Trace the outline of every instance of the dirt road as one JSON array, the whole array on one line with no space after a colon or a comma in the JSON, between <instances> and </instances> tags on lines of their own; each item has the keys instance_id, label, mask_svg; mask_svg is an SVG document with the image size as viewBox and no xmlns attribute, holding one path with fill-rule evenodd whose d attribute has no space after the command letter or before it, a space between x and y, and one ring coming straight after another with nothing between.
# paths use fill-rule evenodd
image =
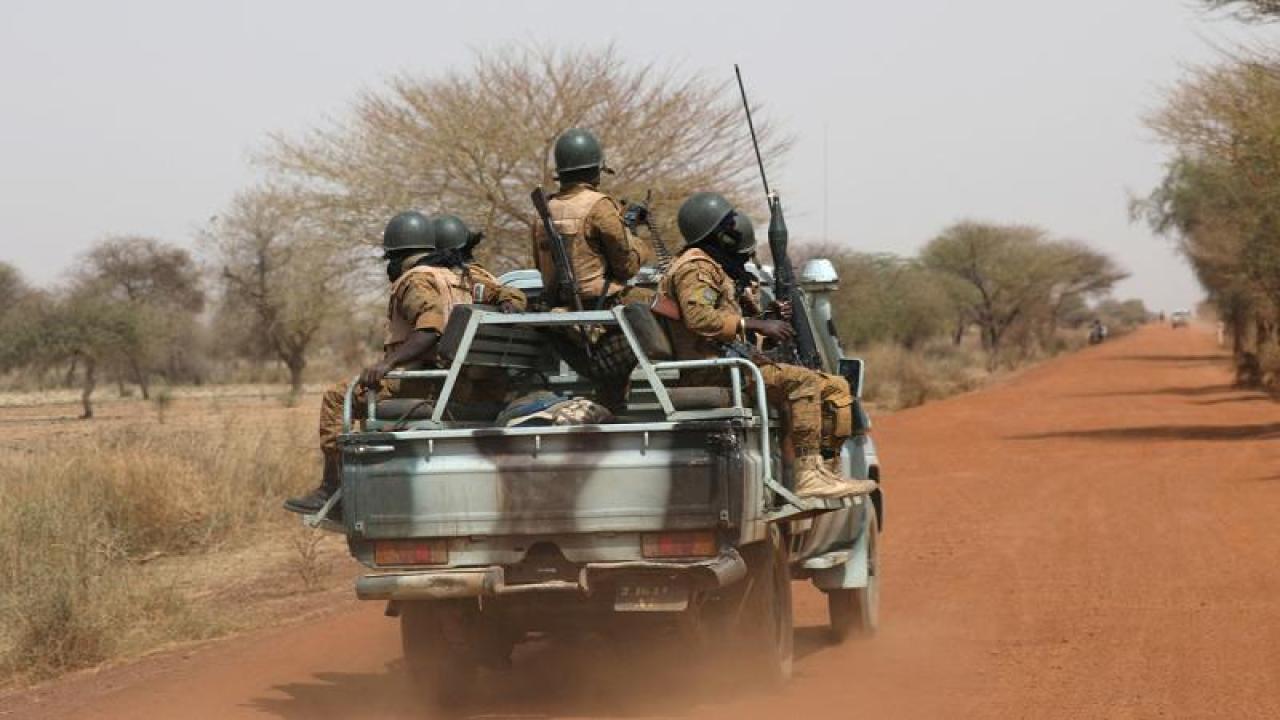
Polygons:
<instances>
[{"instance_id":1,"label":"dirt road","mask_svg":"<svg viewBox=\"0 0 1280 720\"><path fill-rule=\"evenodd\" d=\"M822 595L797 584L797 678L783 693L773 694L623 663L594 647L532 647L521 650L514 671L471 710L479 716L570 716L807 717L974 718L1276 718L1280 713L1280 410L1266 395L1231 390L1226 362L1206 332L1155 327L1034 369L998 387L883 418L878 426L889 498L885 540L883 630L877 638L836 647L825 643ZM396 625L376 607L352 603L319 622L277 629L54 685L7 703L9 714L48 718L389 718L430 716L412 701L401 670Z\"/></svg>"}]
</instances>

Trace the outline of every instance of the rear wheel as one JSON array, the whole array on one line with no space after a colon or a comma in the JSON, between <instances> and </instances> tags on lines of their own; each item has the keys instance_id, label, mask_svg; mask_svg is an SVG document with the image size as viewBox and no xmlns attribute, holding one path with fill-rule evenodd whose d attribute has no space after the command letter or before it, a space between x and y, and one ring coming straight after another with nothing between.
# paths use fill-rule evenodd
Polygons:
<instances>
[{"instance_id":1,"label":"rear wheel","mask_svg":"<svg viewBox=\"0 0 1280 720\"><path fill-rule=\"evenodd\" d=\"M467 647L466 632L470 611L479 614L466 604L455 602L409 602L403 604L400 610L402 648L408 673L417 693L429 701L442 707L455 707L469 697L475 680L477 665Z\"/></svg>"},{"instance_id":2,"label":"rear wheel","mask_svg":"<svg viewBox=\"0 0 1280 720\"><path fill-rule=\"evenodd\" d=\"M788 550L783 537L776 525L771 525L766 541L741 548L748 567L748 573L738 631L747 644L743 658L763 681L771 683L782 683L791 677L793 666L794 630L793 624L791 584Z\"/></svg>"},{"instance_id":3,"label":"rear wheel","mask_svg":"<svg viewBox=\"0 0 1280 720\"><path fill-rule=\"evenodd\" d=\"M851 636L869 637L875 633L879 620L879 583L878 539L879 531L877 517L873 507L867 506L867 527L868 579L867 587L832 590L827 592L829 617L832 634L836 642L842 642Z\"/></svg>"}]
</instances>

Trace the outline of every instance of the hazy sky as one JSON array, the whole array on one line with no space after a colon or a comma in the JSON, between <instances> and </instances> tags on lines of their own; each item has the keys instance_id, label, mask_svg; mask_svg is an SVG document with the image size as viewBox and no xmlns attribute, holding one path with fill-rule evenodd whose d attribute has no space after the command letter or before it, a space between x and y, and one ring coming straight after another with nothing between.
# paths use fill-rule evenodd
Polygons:
<instances>
[{"instance_id":1,"label":"hazy sky","mask_svg":"<svg viewBox=\"0 0 1280 720\"><path fill-rule=\"evenodd\" d=\"M912 253L946 224L964 218L1040 224L1057 234L1083 239L1114 255L1134 274L1118 294L1142 296L1154 308L1190 305L1199 295L1198 286L1167 243L1127 220L1127 191L1146 192L1159 179L1165 154L1140 123L1187 64L1207 62L1234 39L1263 34L1226 20L1207 18L1188 0L917 0L913 2L684 2L601 3L553 16L554 3L440 2L79 2L2 0L0 15L0 258L14 263L35 282L55 281L90 243L107 234L139 232L190 245L195 228L258 175L248 158L271 131L297 132L345 111L354 95L401 71L431 73L466 65L470 51L516 41L616 45L630 59L670 62L730 79L732 62L741 62L755 100L799 139L785 171L772 180L786 198L793 237L822 237L825 126L826 130L829 236L860 250Z\"/></svg>"}]
</instances>

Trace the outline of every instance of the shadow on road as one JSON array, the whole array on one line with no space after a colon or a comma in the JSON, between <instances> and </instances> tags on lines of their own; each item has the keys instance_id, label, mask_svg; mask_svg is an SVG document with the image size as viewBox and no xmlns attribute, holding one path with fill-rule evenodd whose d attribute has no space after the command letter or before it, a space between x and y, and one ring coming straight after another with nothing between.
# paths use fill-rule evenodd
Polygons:
<instances>
[{"instance_id":1,"label":"shadow on road","mask_svg":"<svg viewBox=\"0 0 1280 720\"><path fill-rule=\"evenodd\" d=\"M391 662L379 673L316 673L309 681L274 686L271 695L254 699L249 706L283 720L321 720L357 717L395 718L594 717L681 716L701 705L737 701L772 692L756 683L743 683L744 672L731 657L715 663L695 663L690 653L671 646L613 648L603 641L588 640L573 642L535 642L519 648L511 670L481 672L475 696L463 706L445 715L412 687L402 661ZM796 628L795 655L797 662L832 646L825 626Z\"/></svg>"},{"instance_id":2,"label":"shadow on road","mask_svg":"<svg viewBox=\"0 0 1280 720\"><path fill-rule=\"evenodd\" d=\"M1010 436L1015 440L1083 439L1122 441L1146 440L1195 441L1239 441L1268 439L1280 437L1280 422L1242 425L1168 425L1108 428L1089 430L1061 431Z\"/></svg>"},{"instance_id":3,"label":"shadow on road","mask_svg":"<svg viewBox=\"0 0 1280 720\"><path fill-rule=\"evenodd\" d=\"M1229 360L1230 356L1226 354L1188 355L1128 355L1116 356L1108 359L1114 361L1147 362L1174 362L1197 363L1221 362Z\"/></svg>"},{"instance_id":4,"label":"shadow on road","mask_svg":"<svg viewBox=\"0 0 1280 720\"><path fill-rule=\"evenodd\" d=\"M1265 393L1257 393L1243 396L1232 397L1198 401L1194 404L1205 406L1210 406L1234 403L1257 402L1275 402L1277 398Z\"/></svg>"},{"instance_id":5,"label":"shadow on road","mask_svg":"<svg viewBox=\"0 0 1280 720\"><path fill-rule=\"evenodd\" d=\"M1067 397L1084 398L1129 397L1167 395L1187 397L1198 397L1230 393L1244 392L1245 390L1229 383L1219 385L1197 386L1174 386L1159 388L1125 391L1106 391L1071 394Z\"/></svg>"}]
</instances>

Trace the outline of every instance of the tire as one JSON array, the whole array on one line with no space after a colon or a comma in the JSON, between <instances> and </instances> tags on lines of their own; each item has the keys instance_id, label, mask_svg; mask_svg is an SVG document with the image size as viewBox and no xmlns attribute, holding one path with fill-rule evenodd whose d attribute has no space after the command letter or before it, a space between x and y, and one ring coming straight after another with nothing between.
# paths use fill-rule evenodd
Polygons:
<instances>
[{"instance_id":1,"label":"tire","mask_svg":"<svg viewBox=\"0 0 1280 720\"><path fill-rule=\"evenodd\" d=\"M400 609L400 620L402 647L406 668L415 692L431 703L443 708L453 708L463 703L470 697L478 668L465 644L464 636L468 608L458 603L450 602L407 602Z\"/></svg>"},{"instance_id":2,"label":"tire","mask_svg":"<svg viewBox=\"0 0 1280 720\"><path fill-rule=\"evenodd\" d=\"M878 521L874 508L869 506L866 511L868 517L866 531L868 535L868 585L863 588L838 589L827 592L829 619L832 638L837 643L841 643L851 637L870 637L876 632L879 622L879 603L880 565L878 557Z\"/></svg>"},{"instance_id":3,"label":"tire","mask_svg":"<svg viewBox=\"0 0 1280 720\"><path fill-rule=\"evenodd\" d=\"M746 642L742 659L750 665L748 672L767 684L780 684L790 679L793 670L794 650L794 633L790 569L788 547L776 525L770 525L768 538L763 542L741 548L748 567L748 573L739 626L740 637Z\"/></svg>"}]
</instances>

